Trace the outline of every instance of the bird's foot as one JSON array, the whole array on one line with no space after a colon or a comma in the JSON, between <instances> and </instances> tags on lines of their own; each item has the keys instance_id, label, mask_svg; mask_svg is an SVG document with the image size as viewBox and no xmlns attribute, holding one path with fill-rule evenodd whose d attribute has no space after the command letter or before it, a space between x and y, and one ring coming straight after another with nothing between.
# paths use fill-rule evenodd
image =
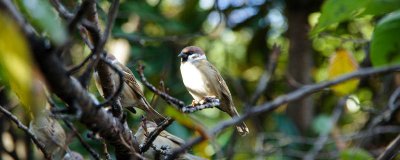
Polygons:
<instances>
[{"instance_id":1,"label":"bird's foot","mask_svg":"<svg viewBox=\"0 0 400 160\"><path fill-rule=\"evenodd\" d=\"M191 106L193 106L193 107L199 104L199 101L195 100L192 100Z\"/></svg>"}]
</instances>

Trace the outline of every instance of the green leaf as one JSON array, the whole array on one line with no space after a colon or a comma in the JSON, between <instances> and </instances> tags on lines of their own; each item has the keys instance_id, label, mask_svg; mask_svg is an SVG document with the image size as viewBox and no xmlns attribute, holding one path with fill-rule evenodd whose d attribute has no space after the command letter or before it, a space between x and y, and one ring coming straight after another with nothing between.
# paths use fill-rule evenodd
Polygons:
<instances>
[{"instance_id":1,"label":"green leaf","mask_svg":"<svg viewBox=\"0 0 400 160\"><path fill-rule=\"evenodd\" d=\"M315 131L319 134L328 134L331 130L333 126L332 125L331 121L331 117L330 117L326 115L321 115L317 117L313 122L312 126L314 131Z\"/></svg>"},{"instance_id":2,"label":"green leaf","mask_svg":"<svg viewBox=\"0 0 400 160\"><path fill-rule=\"evenodd\" d=\"M323 5L321 11L321 15L315 28L312 30L311 35L314 35L320 32L327 27L333 24L337 23L353 18L360 13L360 9L364 8L370 1L371 0L327 0Z\"/></svg>"},{"instance_id":3,"label":"green leaf","mask_svg":"<svg viewBox=\"0 0 400 160\"><path fill-rule=\"evenodd\" d=\"M380 15L384 14L389 13L396 10L400 8L400 1L398 0L371 0L366 7L362 15Z\"/></svg>"},{"instance_id":4,"label":"green leaf","mask_svg":"<svg viewBox=\"0 0 400 160\"><path fill-rule=\"evenodd\" d=\"M400 34L400 10L386 16L380 20L375 29L372 36L371 45L371 53L370 57L373 65L378 66L386 65L400 62L400 38L399 40Z\"/></svg>"},{"instance_id":5,"label":"green leaf","mask_svg":"<svg viewBox=\"0 0 400 160\"><path fill-rule=\"evenodd\" d=\"M343 160L372 160L373 158L367 151L357 148L352 148L348 149L341 151L340 155L340 159Z\"/></svg>"},{"instance_id":6,"label":"green leaf","mask_svg":"<svg viewBox=\"0 0 400 160\"><path fill-rule=\"evenodd\" d=\"M66 38L66 34L65 29L57 15L52 9L52 7L49 3L49 1L43 0L18 0L18 1L21 6L20 6L25 12L29 18L28 20L41 32L44 32L50 39L53 42L57 45L63 44L65 42Z\"/></svg>"}]
</instances>

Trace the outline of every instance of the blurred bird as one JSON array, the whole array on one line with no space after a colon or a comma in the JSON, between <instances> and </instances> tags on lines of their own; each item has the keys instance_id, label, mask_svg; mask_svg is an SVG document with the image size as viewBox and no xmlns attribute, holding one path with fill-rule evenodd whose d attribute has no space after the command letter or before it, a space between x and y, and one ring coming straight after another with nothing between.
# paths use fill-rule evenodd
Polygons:
<instances>
[{"instance_id":1,"label":"blurred bird","mask_svg":"<svg viewBox=\"0 0 400 160\"><path fill-rule=\"evenodd\" d=\"M194 46L190 46L184 48L178 56L181 58L181 63L180 68L183 81L185 86L194 99L195 103L201 103L217 97L220 101L220 106L217 107L228 114L232 117L238 117L239 115L233 103L232 97L230 92L224 80L220 74L212 64L208 62L205 54L201 48ZM240 135L245 135L249 133L249 129L243 121L242 123L236 126L236 128Z\"/></svg>"},{"instance_id":2,"label":"blurred bird","mask_svg":"<svg viewBox=\"0 0 400 160\"><path fill-rule=\"evenodd\" d=\"M159 120L165 118L155 110L154 110L146 99L137 82L132 72L129 68L122 64L111 54L107 54L106 59L116 66L117 68L123 72L123 87L122 91L120 95L120 100L122 107L126 108L131 112L135 113L134 107L139 108L147 113L147 118L154 120ZM95 74L96 86L101 94L104 96L103 91L101 85L101 80L96 70ZM118 86L120 78L116 72L110 69L111 76L114 84L114 86ZM117 88L115 88L115 92Z\"/></svg>"},{"instance_id":3,"label":"blurred bird","mask_svg":"<svg viewBox=\"0 0 400 160\"><path fill-rule=\"evenodd\" d=\"M153 159L157 152L153 149L155 148L158 151L164 151L164 153L168 154L172 153L172 150L180 148L185 142L185 141L178 137L164 130L157 136L152 145L154 148L150 148L146 153L145 151L145 155ZM151 121L142 121L139 128L135 134L135 136L139 144L143 145L151 132L155 130L157 128L157 124ZM204 160L204 158L198 157L188 153L186 153L181 155L178 159L185 160Z\"/></svg>"},{"instance_id":4,"label":"blurred bird","mask_svg":"<svg viewBox=\"0 0 400 160\"><path fill-rule=\"evenodd\" d=\"M39 115L38 113L30 123L29 128L29 129L37 138L42 144L44 144L45 149L49 155L51 155L52 159L59 159L63 158L68 149L68 148L66 144L66 135L64 130L62 127L54 118L50 117L50 113L48 110L44 110Z\"/></svg>"}]
</instances>

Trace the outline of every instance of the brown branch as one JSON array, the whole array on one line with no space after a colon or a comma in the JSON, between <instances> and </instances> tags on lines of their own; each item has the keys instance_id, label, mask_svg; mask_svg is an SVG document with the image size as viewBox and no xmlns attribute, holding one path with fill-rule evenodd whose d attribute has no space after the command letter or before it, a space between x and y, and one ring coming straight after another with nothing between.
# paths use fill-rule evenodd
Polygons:
<instances>
[{"instance_id":1,"label":"brown branch","mask_svg":"<svg viewBox=\"0 0 400 160\"><path fill-rule=\"evenodd\" d=\"M400 133L385 149L385 151L376 159L380 160L384 160L393 159L398 153L399 155L400 147Z\"/></svg>"},{"instance_id":2,"label":"brown branch","mask_svg":"<svg viewBox=\"0 0 400 160\"><path fill-rule=\"evenodd\" d=\"M30 138L34 143L42 152L45 158L47 159L51 159L51 155L48 154L45 148L44 144L41 143L38 139L29 129L29 128L24 125L19 119L6 109L4 108L0 105L0 111L16 124L18 128L22 129Z\"/></svg>"},{"instance_id":3,"label":"brown branch","mask_svg":"<svg viewBox=\"0 0 400 160\"><path fill-rule=\"evenodd\" d=\"M65 123L67 127L71 129L75 136L77 136L78 139L82 145L90 154L94 159L99 160L100 160L100 157L98 153L87 143L86 142L77 130L73 125L72 123L66 120L64 120L64 124Z\"/></svg>"},{"instance_id":4,"label":"brown branch","mask_svg":"<svg viewBox=\"0 0 400 160\"><path fill-rule=\"evenodd\" d=\"M139 74L139 76L143 84L150 90L161 97L162 98L169 104L174 106L178 109L180 110L181 108L185 106L184 102L178 99L173 97L166 93L157 89L157 88L147 81L147 80L144 74L144 66L140 64L136 70Z\"/></svg>"},{"instance_id":5,"label":"brown branch","mask_svg":"<svg viewBox=\"0 0 400 160\"><path fill-rule=\"evenodd\" d=\"M140 153L143 153L147 151L150 147L154 141L163 130L164 130L170 125L174 122L174 119L169 118L165 120L160 124L147 136L146 140L143 145L140 145ZM145 122L144 124L146 124Z\"/></svg>"},{"instance_id":6,"label":"brown branch","mask_svg":"<svg viewBox=\"0 0 400 160\"><path fill-rule=\"evenodd\" d=\"M400 65L396 65L392 66L376 68L366 68L344 75L333 80L328 81L316 84L306 85L286 95L283 95L276 98L271 102L267 102L263 104L254 107L240 117L236 117L230 120L226 120L221 122L215 127L212 129L208 135L215 135L220 132L224 129L231 126L239 123L253 116L266 112L272 111L285 104L292 101L297 100L311 94L319 91L326 88L343 82L351 79L363 77L368 76L375 74L381 74L393 72L396 72L400 70ZM198 137L189 141L185 144L179 149L174 151L172 155L168 159L176 158L176 156L184 152L189 148L203 141L205 139L202 137Z\"/></svg>"}]
</instances>

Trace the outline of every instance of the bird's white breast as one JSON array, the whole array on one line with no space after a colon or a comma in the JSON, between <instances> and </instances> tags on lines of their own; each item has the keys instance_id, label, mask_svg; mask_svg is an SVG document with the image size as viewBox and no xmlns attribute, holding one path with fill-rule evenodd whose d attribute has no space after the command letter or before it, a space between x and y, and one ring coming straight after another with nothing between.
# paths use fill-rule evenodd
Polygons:
<instances>
[{"instance_id":1,"label":"bird's white breast","mask_svg":"<svg viewBox=\"0 0 400 160\"><path fill-rule=\"evenodd\" d=\"M187 62L180 65L182 66L180 66L183 82L184 84L189 90L189 92L193 97L193 98L197 100L201 100L205 96L207 95L206 86L206 82L203 74L196 66L189 62ZM195 94L191 92L190 91L191 90L192 90L198 93L203 94L201 95Z\"/></svg>"}]
</instances>

